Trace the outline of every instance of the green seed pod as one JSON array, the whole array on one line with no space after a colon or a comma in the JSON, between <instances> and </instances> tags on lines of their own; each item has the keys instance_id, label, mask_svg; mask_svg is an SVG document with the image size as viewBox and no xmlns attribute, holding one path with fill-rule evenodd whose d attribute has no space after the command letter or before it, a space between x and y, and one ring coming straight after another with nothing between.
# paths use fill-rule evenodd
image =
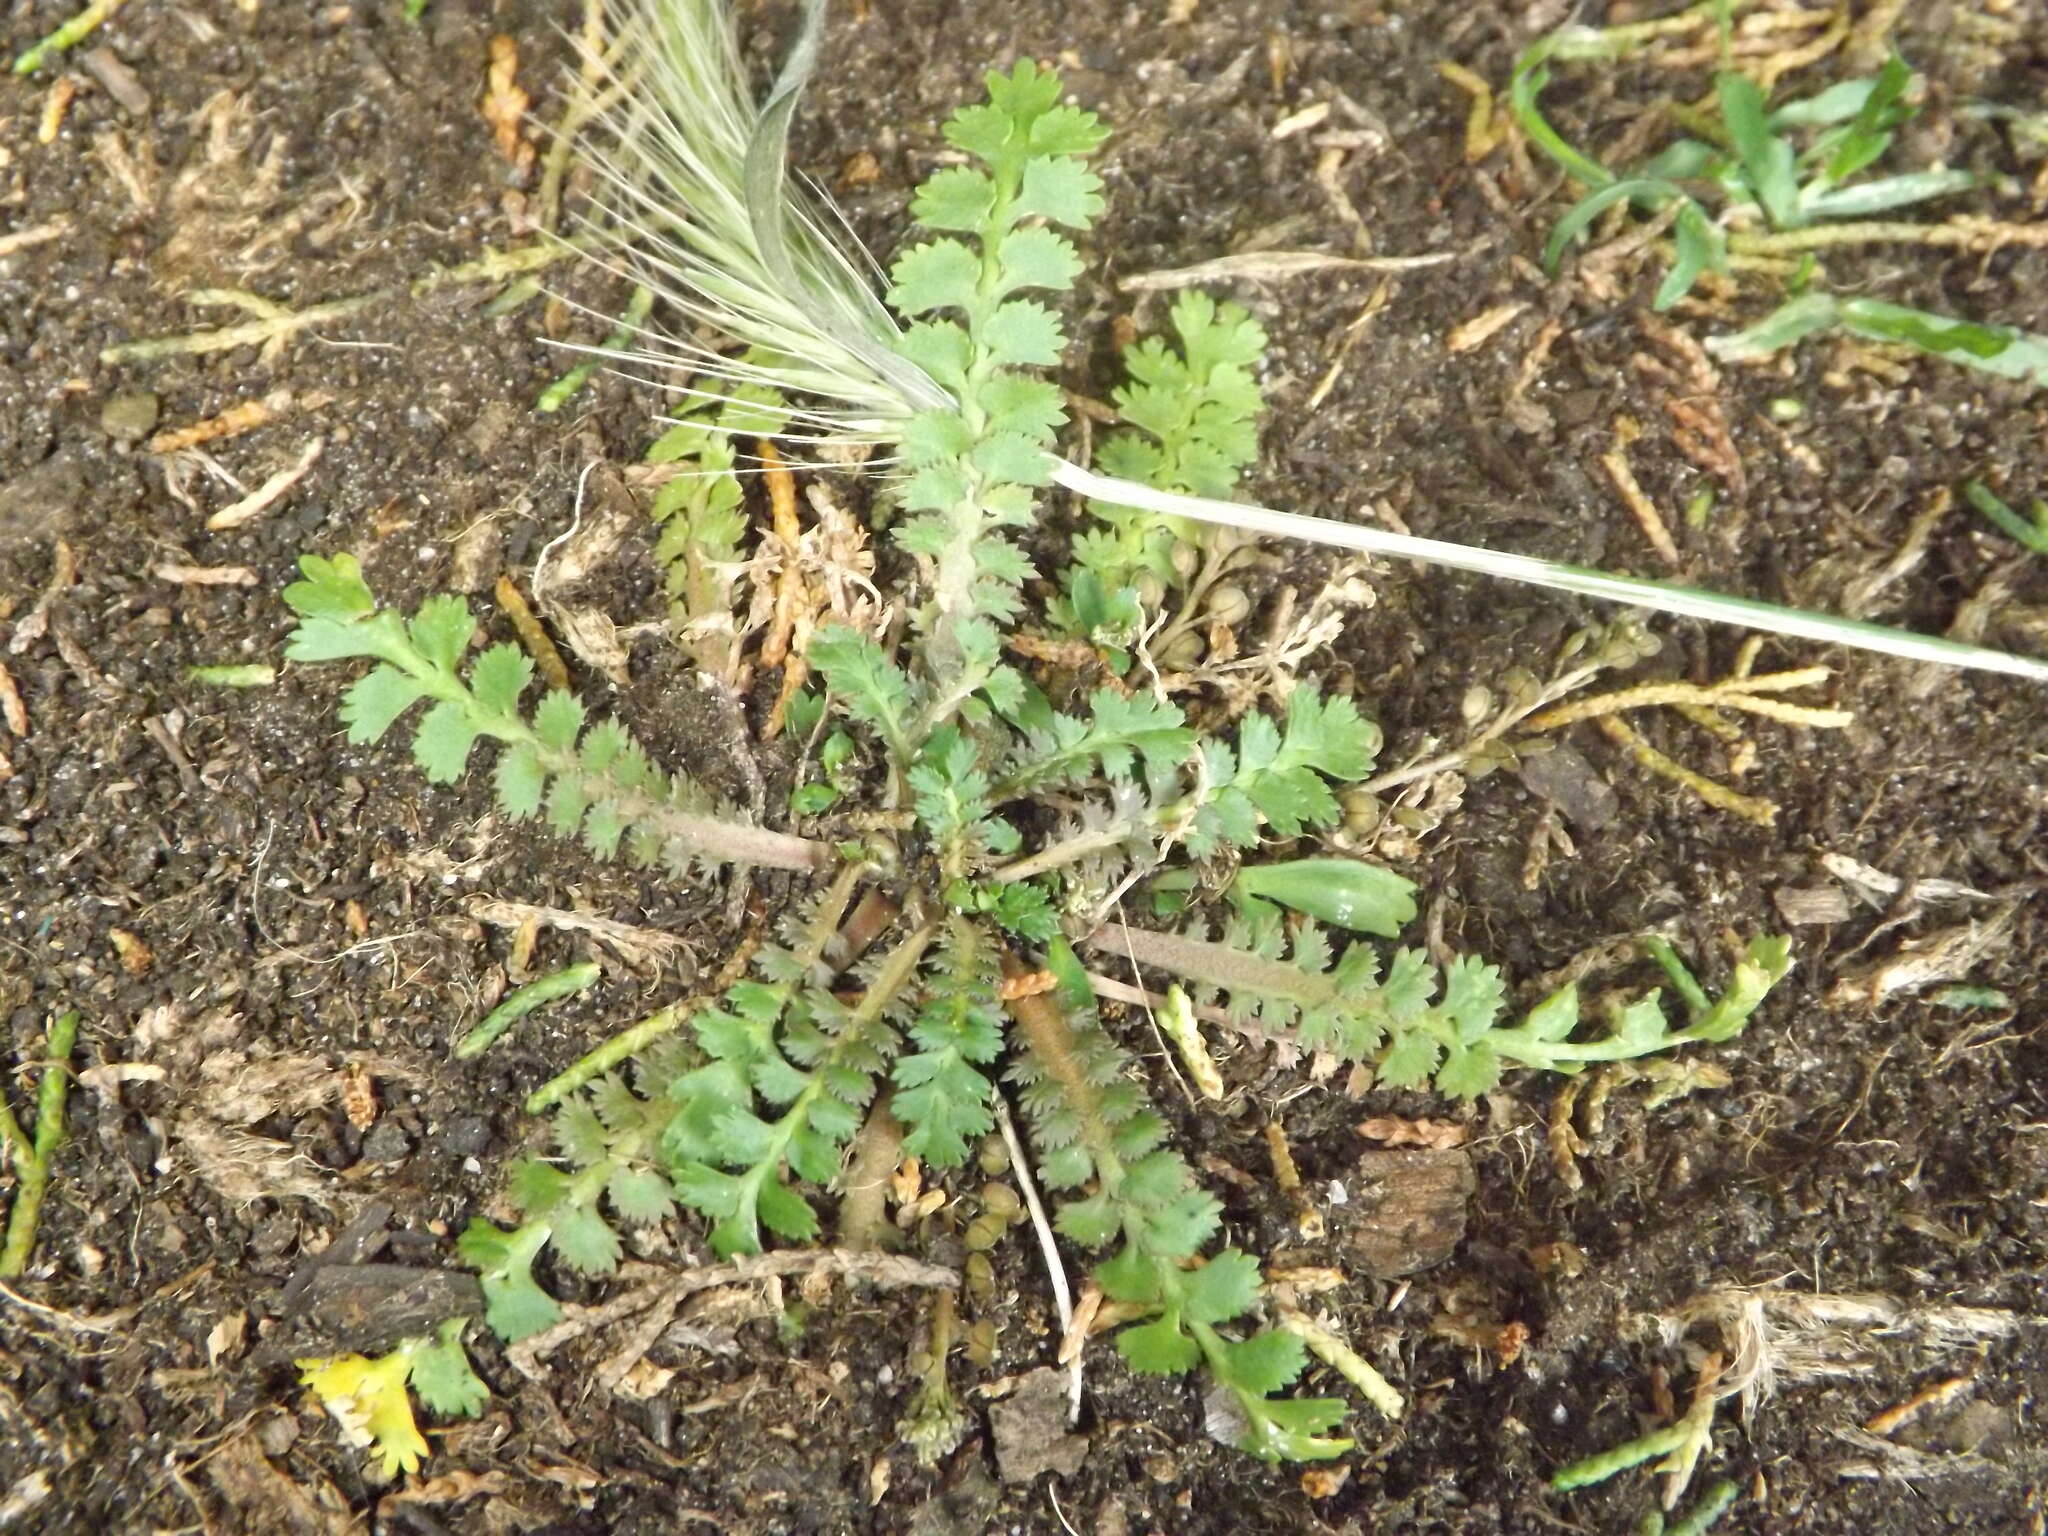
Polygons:
<instances>
[{"instance_id":1,"label":"green seed pod","mask_svg":"<svg viewBox=\"0 0 2048 1536\"><path fill-rule=\"evenodd\" d=\"M970 1361L977 1366L986 1368L994 1363L996 1353L997 1331L993 1318L977 1320L968 1330L965 1337L965 1350Z\"/></svg>"},{"instance_id":2,"label":"green seed pod","mask_svg":"<svg viewBox=\"0 0 2048 1536\"><path fill-rule=\"evenodd\" d=\"M969 1255L964 1266L965 1283L968 1294L976 1302L986 1302L994 1295L995 1281L991 1262L985 1253L976 1252Z\"/></svg>"},{"instance_id":3,"label":"green seed pod","mask_svg":"<svg viewBox=\"0 0 2048 1536\"><path fill-rule=\"evenodd\" d=\"M1384 818L1385 808L1379 797L1362 789L1355 788L1345 791L1341 798L1344 830L1356 836L1364 836L1375 830Z\"/></svg>"},{"instance_id":4,"label":"green seed pod","mask_svg":"<svg viewBox=\"0 0 2048 1536\"><path fill-rule=\"evenodd\" d=\"M992 1178L1008 1170L1010 1163L1007 1147L1000 1136L990 1135L981 1145L978 1156L978 1166L984 1175Z\"/></svg>"},{"instance_id":5,"label":"green seed pod","mask_svg":"<svg viewBox=\"0 0 2048 1536\"><path fill-rule=\"evenodd\" d=\"M1213 621L1233 627L1241 625L1251 612L1250 599L1242 588L1233 583L1224 583L1210 590L1206 607L1207 616Z\"/></svg>"},{"instance_id":6,"label":"green seed pod","mask_svg":"<svg viewBox=\"0 0 2048 1536\"><path fill-rule=\"evenodd\" d=\"M1007 1224L1000 1218L985 1214L971 1223L966 1230L962 1240L970 1253L984 1252L994 1247L1004 1234Z\"/></svg>"},{"instance_id":7,"label":"green seed pod","mask_svg":"<svg viewBox=\"0 0 2048 1536\"><path fill-rule=\"evenodd\" d=\"M991 1183L983 1187L980 1196L984 1212L1008 1222L1015 1222L1024 1209L1017 1192L1007 1185L999 1183Z\"/></svg>"}]
</instances>

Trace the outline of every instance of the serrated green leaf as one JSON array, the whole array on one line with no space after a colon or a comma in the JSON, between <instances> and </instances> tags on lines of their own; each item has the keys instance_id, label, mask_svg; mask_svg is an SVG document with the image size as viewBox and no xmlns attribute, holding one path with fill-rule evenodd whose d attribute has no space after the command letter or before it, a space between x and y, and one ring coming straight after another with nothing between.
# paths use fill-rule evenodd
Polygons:
<instances>
[{"instance_id":1,"label":"serrated green leaf","mask_svg":"<svg viewBox=\"0 0 2048 1536\"><path fill-rule=\"evenodd\" d=\"M375 610L375 599L363 578L357 558L344 552L330 558L307 554L297 561L303 578L285 587L282 600L303 619L324 619L344 621L367 616Z\"/></svg>"},{"instance_id":2,"label":"serrated green leaf","mask_svg":"<svg viewBox=\"0 0 2048 1536\"><path fill-rule=\"evenodd\" d=\"M489 647L478 659L470 674L470 687L479 707L488 713L504 717L517 717L521 695L534 672L534 663L516 646L506 642Z\"/></svg>"},{"instance_id":3,"label":"serrated green leaf","mask_svg":"<svg viewBox=\"0 0 2048 1536\"><path fill-rule=\"evenodd\" d=\"M793 1189L772 1178L762 1181L759 1189L758 1204L760 1219L772 1232L791 1241L804 1242L815 1238L819 1231L819 1222L815 1212L808 1202Z\"/></svg>"},{"instance_id":4,"label":"serrated green leaf","mask_svg":"<svg viewBox=\"0 0 2048 1536\"><path fill-rule=\"evenodd\" d=\"M622 1167L614 1171L607 1183L606 1192L614 1208L622 1219L635 1224L648 1224L664 1220L673 1213L674 1205L668 1181L652 1170Z\"/></svg>"},{"instance_id":5,"label":"serrated green leaf","mask_svg":"<svg viewBox=\"0 0 2048 1536\"><path fill-rule=\"evenodd\" d=\"M1322 1432L1342 1422L1348 1408L1341 1400L1268 1398L1244 1402L1252 1423L1239 1445L1249 1453L1267 1461L1298 1461L1331 1459L1348 1453L1354 1446L1349 1438L1324 1438Z\"/></svg>"},{"instance_id":6,"label":"serrated green leaf","mask_svg":"<svg viewBox=\"0 0 2048 1536\"><path fill-rule=\"evenodd\" d=\"M1474 1043L1459 1043L1451 1045L1436 1076L1436 1084L1439 1091L1451 1096L1468 1100L1478 1099L1498 1085L1502 1069L1500 1058L1491 1046L1482 1040Z\"/></svg>"},{"instance_id":7,"label":"serrated green leaf","mask_svg":"<svg viewBox=\"0 0 2048 1536\"><path fill-rule=\"evenodd\" d=\"M1099 1248L1114 1240L1122 1231L1122 1215L1119 1206L1104 1193L1099 1192L1087 1198L1063 1203L1056 1215L1054 1225L1060 1234L1089 1248Z\"/></svg>"},{"instance_id":8,"label":"serrated green leaf","mask_svg":"<svg viewBox=\"0 0 2048 1536\"><path fill-rule=\"evenodd\" d=\"M410 639L420 653L439 670L453 673L475 633L475 625L465 598L451 594L439 594L424 601L408 625Z\"/></svg>"},{"instance_id":9,"label":"serrated green leaf","mask_svg":"<svg viewBox=\"0 0 2048 1536\"><path fill-rule=\"evenodd\" d=\"M578 1272L589 1275L608 1274L615 1270L622 1255L622 1246L618 1234L593 1206L572 1206L562 1207L551 1216L552 1246L561 1259Z\"/></svg>"},{"instance_id":10,"label":"serrated green leaf","mask_svg":"<svg viewBox=\"0 0 2048 1536\"><path fill-rule=\"evenodd\" d=\"M1014 229L1003 237L997 249L998 294L1009 294L1026 288L1062 291L1070 289L1081 268L1080 260L1071 243L1051 229L1041 226Z\"/></svg>"},{"instance_id":11,"label":"serrated green leaf","mask_svg":"<svg viewBox=\"0 0 2048 1536\"><path fill-rule=\"evenodd\" d=\"M1063 397L1058 387L1048 380L1023 373L998 371L981 383L975 399L989 419L989 430L1022 436L1049 443L1066 418Z\"/></svg>"},{"instance_id":12,"label":"serrated green leaf","mask_svg":"<svg viewBox=\"0 0 2048 1536\"><path fill-rule=\"evenodd\" d=\"M536 710L533 721L535 732L542 745L554 751L569 751L575 748L586 718L585 707L575 695L565 690L553 690L548 693Z\"/></svg>"},{"instance_id":13,"label":"serrated green leaf","mask_svg":"<svg viewBox=\"0 0 2048 1536\"><path fill-rule=\"evenodd\" d=\"M1228 1382L1243 1391L1261 1397L1269 1396L1292 1384L1300 1375L1307 1362L1307 1352L1301 1340L1291 1332L1268 1328L1240 1342L1228 1342L1224 1347Z\"/></svg>"},{"instance_id":14,"label":"serrated green leaf","mask_svg":"<svg viewBox=\"0 0 2048 1536\"><path fill-rule=\"evenodd\" d=\"M945 388L958 392L966 386L968 367L973 354L972 344L965 330L956 321L925 321L908 327L897 341L897 350L905 359L919 367Z\"/></svg>"},{"instance_id":15,"label":"serrated green leaf","mask_svg":"<svg viewBox=\"0 0 2048 1536\"><path fill-rule=\"evenodd\" d=\"M980 262L971 250L956 239L939 239L915 246L900 256L891 271L892 287L888 296L890 305L907 316L915 317L940 308L971 308L979 297Z\"/></svg>"},{"instance_id":16,"label":"serrated green leaf","mask_svg":"<svg viewBox=\"0 0 2048 1536\"><path fill-rule=\"evenodd\" d=\"M1438 1008L1449 1018L1461 1039L1467 1042L1477 1040L1490 1030L1499 1018L1505 999L1505 983L1498 968L1484 963L1474 956L1464 955L1456 958L1447 966L1444 975L1444 994Z\"/></svg>"},{"instance_id":17,"label":"serrated green leaf","mask_svg":"<svg viewBox=\"0 0 2048 1536\"><path fill-rule=\"evenodd\" d=\"M443 1416L479 1417L490 1394L472 1368L461 1340L466 1319L454 1318L441 1324L436 1342L416 1348L411 1355L409 1385L428 1411Z\"/></svg>"},{"instance_id":18,"label":"serrated green leaf","mask_svg":"<svg viewBox=\"0 0 2048 1536\"><path fill-rule=\"evenodd\" d=\"M550 1234L546 1223L533 1223L509 1233L479 1218L473 1219L458 1240L458 1250L464 1261L478 1268L486 1302L486 1323L508 1343L515 1343L553 1326L562 1317L560 1306L536 1284L530 1266Z\"/></svg>"},{"instance_id":19,"label":"serrated green leaf","mask_svg":"<svg viewBox=\"0 0 2048 1536\"><path fill-rule=\"evenodd\" d=\"M905 719L912 707L912 685L907 675L891 661L875 642L844 625L830 625L815 633L806 652L807 660L841 699L850 714L881 731L893 744L905 741Z\"/></svg>"},{"instance_id":20,"label":"serrated green leaf","mask_svg":"<svg viewBox=\"0 0 2048 1536\"><path fill-rule=\"evenodd\" d=\"M1179 1374L1193 1369L1200 1359L1200 1351L1196 1340L1184 1333L1174 1321L1162 1317L1152 1322L1126 1328L1116 1335L1117 1350L1133 1369L1146 1374Z\"/></svg>"},{"instance_id":21,"label":"serrated green leaf","mask_svg":"<svg viewBox=\"0 0 2048 1536\"><path fill-rule=\"evenodd\" d=\"M609 1139L605 1128L589 1100L580 1096L566 1100L556 1111L553 1128L555 1143L562 1156L578 1169L584 1169L606 1160L609 1153Z\"/></svg>"},{"instance_id":22,"label":"serrated green leaf","mask_svg":"<svg viewBox=\"0 0 2048 1536\"><path fill-rule=\"evenodd\" d=\"M442 701L435 704L423 718L414 738L413 753L416 763L431 783L452 783L464 776L470 751L479 732L464 704L452 701Z\"/></svg>"},{"instance_id":23,"label":"serrated green leaf","mask_svg":"<svg viewBox=\"0 0 2048 1536\"><path fill-rule=\"evenodd\" d=\"M1075 228L1086 228L1103 210L1101 178L1073 159L1062 156L1039 156L1025 163L1016 207L1019 217L1037 216Z\"/></svg>"},{"instance_id":24,"label":"serrated green leaf","mask_svg":"<svg viewBox=\"0 0 2048 1536\"><path fill-rule=\"evenodd\" d=\"M957 458L972 450L974 440L965 420L956 411L931 410L911 417L902 427L901 448L905 462L916 467Z\"/></svg>"},{"instance_id":25,"label":"serrated green leaf","mask_svg":"<svg viewBox=\"0 0 2048 1536\"><path fill-rule=\"evenodd\" d=\"M982 325L975 338L993 363L1018 367L1053 367L1059 363L1066 340L1058 316L1034 299L1010 299L999 305Z\"/></svg>"},{"instance_id":26,"label":"serrated green leaf","mask_svg":"<svg viewBox=\"0 0 2048 1536\"><path fill-rule=\"evenodd\" d=\"M1377 1080L1386 1086L1400 1088L1419 1088L1427 1086L1435 1073L1442 1053L1442 1048L1436 1039L1420 1029L1411 1029L1397 1035L1392 1046L1377 1064Z\"/></svg>"},{"instance_id":27,"label":"serrated green leaf","mask_svg":"<svg viewBox=\"0 0 2048 1536\"><path fill-rule=\"evenodd\" d=\"M1073 107L1059 106L1049 111L1031 125L1028 140L1031 150L1042 155L1091 155L1109 135L1094 113Z\"/></svg>"},{"instance_id":28,"label":"serrated green leaf","mask_svg":"<svg viewBox=\"0 0 2048 1536\"><path fill-rule=\"evenodd\" d=\"M1225 1322L1252 1309L1258 1300L1262 1280L1258 1261L1250 1255L1231 1248L1213 1256L1206 1265L1189 1272L1181 1281L1180 1298L1183 1315L1192 1323L1214 1324Z\"/></svg>"},{"instance_id":29,"label":"serrated green leaf","mask_svg":"<svg viewBox=\"0 0 2048 1536\"><path fill-rule=\"evenodd\" d=\"M990 216L996 196L995 185L986 174L972 167L944 168L926 180L918 189L913 199L911 213L918 222L934 230L975 233L982 229Z\"/></svg>"},{"instance_id":30,"label":"serrated green leaf","mask_svg":"<svg viewBox=\"0 0 2048 1536\"><path fill-rule=\"evenodd\" d=\"M382 663L351 686L344 696L339 715L348 728L347 739L354 745L374 744L406 710L425 696L426 687L388 663Z\"/></svg>"},{"instance_id":31,"label":"serrated green leaf","mask_svg":"<svg viewBox=\"0 0 2048 1536\"><path fill-rule=\"evenodd\" d=\"M494 769L494 788L499 808L514 820L527 820L538 814L545 789L547 776L536 750L531 743L521 742L500 755Z\"/></svg>"}]
</instances>

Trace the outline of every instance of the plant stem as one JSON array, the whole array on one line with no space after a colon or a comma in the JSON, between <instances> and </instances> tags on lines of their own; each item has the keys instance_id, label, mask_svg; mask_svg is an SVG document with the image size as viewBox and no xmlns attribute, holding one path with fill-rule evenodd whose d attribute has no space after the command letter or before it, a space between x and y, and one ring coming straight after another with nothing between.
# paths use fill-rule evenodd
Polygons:
<instances>
[{"instance_id":1,"label":"plant stem","mask_svg":"<svg viewBox=\"0 0 2048 1536\"><path fill-rule=\"evenodd\" d=\"M534 408L538 414L556 413L571 400L599 370L604 358L622 354L651 313L654 296L652 290L640 284L633 291L626 307L600 348L601 355L577 365L547 387L538 398Z\"/></svg>"},{"instance_id":2,"label":"plant stem","mask_svg":"<svg viewBox=\"0 0 2048 1536\"><path fill-rule=\"evenodd\" d=\"M592 961L565 968L519 988L506 997L455 1046L453 1054L458 1059L469 1059L481 1054L506 1033L517 1020L543 1004L585 989L599 979L600 967Z\"/></svg>"},{"instance_id":3,"label":"plant stem","mask_svg":"<svg viewBox=\"0 0 2048 1536\"><path fill-rule=\"evenodd\" d=\"M64 52L81 42L120 9L126 0L93 0L87 6L18 56L13 63L13 73L20 75L32 73L44 64L48 55Z\"/></svg>"},{"instance_id":4,"label":"plant stem","mask_svg":"<svg viewBox=\"0 0 2048 1536\"><path fill-rule=\"evenodd\" d=\"M699 998L670 1005L616 1035L588 1053L530 1095L524 1104L527 1114L538 1114L640 1052L647 1044L675 1031L703 1002Z\"/></svg>"},{"instance_id":5,"label":"plant stem","mask_svg":"<svg viewBox=\"0 0 2048 1536\"><path fill-rule=\"evenodd\" d=\"M5 1117L3 1135L16 1148L17 1194L8 1219L4 1247L0 1247L0 1279L18 1276L24 1272L33 1246L54 1155L63 1142L65 1109L70 1077L70 1060L75 1044L80 1015L74 1010L59 1016L50 1026L46 1049L47 1057L37 1096L37 1117L32 1148L11 1113Z\"/></svg>"}]
</instances>

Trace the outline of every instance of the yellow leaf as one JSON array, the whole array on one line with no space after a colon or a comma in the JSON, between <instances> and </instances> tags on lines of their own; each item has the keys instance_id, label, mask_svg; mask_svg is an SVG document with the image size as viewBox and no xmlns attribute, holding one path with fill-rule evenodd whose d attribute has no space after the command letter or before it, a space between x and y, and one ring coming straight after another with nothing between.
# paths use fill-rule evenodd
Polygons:
<instances>
[{"instance_id":1,"label":"yellow leaf","mask_svg":"<svg viewBox=\"0 0 2048 1536\"><path fill-rule=\"evenodd\" d=\"M303 1384L311 1389L333 1416L350 1444L372 1447L382 1459L385 1476L416 1472L428 1448L414 1421L406 1388L413 1351L403 1347L375 1360L357 1354L298 1360Z\"/></svg>"}]
</instances>

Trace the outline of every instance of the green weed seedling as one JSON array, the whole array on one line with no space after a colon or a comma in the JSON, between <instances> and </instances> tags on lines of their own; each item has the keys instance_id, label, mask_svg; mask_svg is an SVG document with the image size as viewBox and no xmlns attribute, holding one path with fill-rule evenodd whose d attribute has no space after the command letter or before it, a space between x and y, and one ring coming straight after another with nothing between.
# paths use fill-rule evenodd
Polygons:
<instances>
[{"instance_id":1,"label":"green weed seedling","mask_svg":"<svg viewBox=\"0 0 2048 1536\"><path fill-rule=\"evenodd\" d=\"M0 1250L0 1278L12 1278L24 1273L32 1252L56 1154L64 1141L66 1104L71 1074L71 1063L80 1017L76 1010L59 1015L48 1028L45 1061L36 1096L36 1118L32 1132L26 1131L0 1097L0 1147L14 1166L15 1192Z\"/></svg>"},{"instance_id":2,"label":"green weed seedling","mask_svg":"<svg viewBox=\"0 0 2048 1536\"><path fill-rule=\"evenodd\" d=\"M653 758L618 721L593 719L568 691L531 696L533 665L509 642L471 653L477 625L460 598L430 597L410 618L379 606L351 556L306 556L285 600L299 617L287 654L300 663L371 660L340 706L352 743L374 744L417 708L411 754L433 782L462 779L481 739L498 747L491 778L498 811L676 880L738 864L780 870L807 889L780 930L714 1005L664 1010L535 1097L553 1108L554 1151L511 1168L512 1225L472 1220L459 1250L481 1273L489 1326L510 1341L534 1335L562 1317L538 1264L601 1277L621 1263L622 1229L693 1211L721 1256L820 1236L819 1198L884 1089L909 1153L937 1170L960 1169L996 1123L1003 1080L1022 1106L1062 1239L1094 1256L1093 1276L1124 1318L1116 1349L1141 1373L1205 1372L1233 1407L1245 1449L1269 1460L1341 1455L1344 1402L1285 1396L1309 1360L1299 1332L1265 1324L1260 1260L1222 1241L1222 1206L1170 1142L1132 1056L1101 1020L1080 950L1142 944L1141 962L1183 977L1265 1032L1373 1069L1383 1082L1475 1098L1517 1064L1562 1071L1731 1036L1784 968L1781 949L1746 961L1731 997L1675 1029L1653 1002L1584 1031L1571 988L1514 1020L1499 971L1469 955L1439 967L1421 949L1379 950L1414 917L1413 887L1389 871L1264 855L1323 834L1340 820L1339 792L1372 773L1381 733L1352 700L1298 681L1282 708L1204 732L1170 699L1145 691L1049 692L1006 659L1034 571L1023 538L1041 516L1065 406L1053 378L1067 339L1056 305L1083 265L1071 241L1100 211L1102 186L1087 161L1105 135L1093 114L1062 103L1059 78L1028 61L988 78L989 98L954 114L944 133L961 158L920 187L912 208L929 233L895 261L887 301L906 322L889 355L929 383L926 402L885 417L892 363L845 410L890 447L893 549L919 576L901 640L823 624L802 657L823 690L794 700L793 721L845 739L806 831L773 829ZM1177 346L1140 346L1122 403L1129 429L1105 450L1122 468L1207 493L1225 492L1252 452L1257 331L1240 312L1194 299L1176 307ZM721 572L740 544L728 441L758 400L692 413L664 449L700 469L656 508L684 635L716 641ZM1118 480L1064 590L1157 572L1155 529L1120 509L1143 486ZM1180 932L1102 927L1122 891L1144 912L1152 881L1182 914ZM1189 870L1238 868L1220 936ZM789 382L869 365L861 344L835 353L821 340ZM766 383L760 324L740 384ZM824 407L785 407L784 432L816 424ZM943 1403L944 1348L920 1391ZM1157 595L1200 585L1176 567Z\"/></svg>"},{"instance_id":3,"label":"green weed seedling","mask_svg":"<svg viewBox=\"0 0 2048 1536\"><path fill-rule=\"evenodd\" d=\"M1815 257L1829 248L1883 238L1910 242L1922 236L1923 226L1868 220L1971 189L1977 179L1967 171L1937 168L1884 175L1871 174L1918 109L1913 99L1918 78L1896 53L1878 71L1772 107L1763 86L1731 66L1714 75L1714 113L1674 107L1671 116L1694 131L1675 139L1640 166L1618 172L1566 139L1541 111L1540 96L1557 61L1615 62L1696 19L1715 17L1726 35L1730 4L1711 0L1671 19L1602 29L1567 27L1532 44L1516 65L1507 99L1524 135L1579 184L1584 193L1556 224L1544 253L1545 268L1555 273L1565 251L1608 211L1621 205L1671 222L1672 259L1653 301L1661 311L1688 295L1704 273L1727 274L1734 258L1801 261L1796 287L1816 282ZM1764 356L1824 330L1897 344L2002 376L2048 382L2048 338L1993 323L1968 321L1864 297L1840 297L1818 289L1796 294L1758 324L1708 344L1718 357L1732 361Z\"/></svg>"},{"instance_id":4,"label":"green weed seedling","mask_svg":"<svg viewBox=\"0 0 2048 1536\"><path fill-rule=\"evenodd\" d=\"M1980 481L1972 480L1965 484L1965 494L1971 505L1998 528L2025 548L2038 555L2048 555L2048 501L2034 499L2027 514L2021 514Z\"/></svg>"}]
</instances>

